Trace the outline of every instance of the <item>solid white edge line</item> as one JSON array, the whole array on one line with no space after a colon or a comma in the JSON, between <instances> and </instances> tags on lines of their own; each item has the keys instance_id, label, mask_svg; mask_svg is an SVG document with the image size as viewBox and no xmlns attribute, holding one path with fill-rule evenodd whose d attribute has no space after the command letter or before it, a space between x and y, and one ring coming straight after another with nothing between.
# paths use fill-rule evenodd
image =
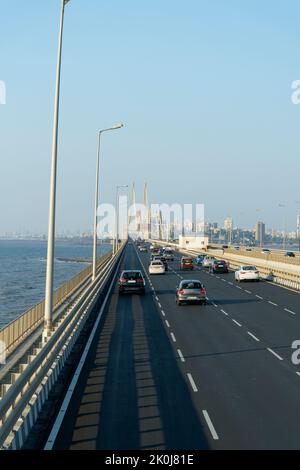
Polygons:
<instances>
[{"instance_id":1,"label":"solid white edge line","mask_svg":"<svg viewBox=\"0 0 300 470\"><path fill-rule=\"evenodd\" d=\"M274 351L270 348L267 348L267 350L280 360L282 360L284 359L280 356Z\"/></svg>"},{"instance_id":2,"label":"solid white edge line","mask_svg":"<svg viewBox=\"0 0 300 470\"><path fill-rule=\"evenodd\" d=\"M122 257L121 257L109 288L101 307L93 328L80 359L72 380L65 395L65 397L59 411L56 419L53 426L43 450L52 450L53 446L54 445L62 423L74 392L77 383L82 370L92 342L93 341L101 319L103 312L106 307L107 302L111 292L115 284L115 280L119 272L119 268L122 260Z\"/></svg>"},{"instance_id":3,"label":"solid white edge line","mask_svg":"<svg viewBox=\"0 0 300 470\"><path fill-rule=\"evenodd\" d=\"M194 392L198 392L198 390L193 378L191 374L192 373L187 373L187 376L189 380L191 385Z\"/></svg>"},{"instance_id":4,"label":"solid white edge line","mask_svg":"<svg viewBox=\"0 0 300 470\"><path fill-rule=\"evenodd\" d=\"M215 429L207 411L206 410L202 410L202 412L203 414L209 429L214 440L218 440L219 438L219 437Z\"/></svg>"},{"instance_id":5,"label":"solid white edge line","mask_svg":"<svg viewBox=\"0 0 300 470\"><path fill-rule=\"evenodd\" d=\"M252 332L247 331L247 334L251 336L252 338L258 342L260 341L256 336L251 333Z\"/></svg>"}]
</instances>

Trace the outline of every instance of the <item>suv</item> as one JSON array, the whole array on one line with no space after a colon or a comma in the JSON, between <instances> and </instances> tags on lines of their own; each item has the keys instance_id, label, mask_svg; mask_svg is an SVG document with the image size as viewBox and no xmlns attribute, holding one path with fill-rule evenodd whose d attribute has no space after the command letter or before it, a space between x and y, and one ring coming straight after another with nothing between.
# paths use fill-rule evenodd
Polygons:
<instances>
[{"instance_id":1,"label":"suv","mask_svg":"<svg viewBox=\"0 0 300 470\"><path fill-rule=\"evenodd\" d=\"M174 254L172 250L167 248L165 250L164 248L163 254L166 259L166 260L173 261L174 261Z\"/></svg>"},{"instance_id":2,"label":"suv","mask_svg":"<svg viewBox=\"0 0 300 470\"><path fill-rule=\"evenodd\" d=\"M215 273L228 273L228 266L226 262L224 261L219 260L215 260L209 267L210 272Z\"/></svg>"},{"instance_id":3,"label":"suv","mask_svg":"<svg viewBox=\"0 0 300 470\"><path fill-rule=\"evenodd\" d=\"M183 270L194 270L193 259L189 257L182 257L181 260L180 264L180 268Z\"/></svg>"},{"instance_id":4,"label":"suv","mask_svg":"<svg viewBox=\"0 0 300 470\"><path fill-rule=\"evenodd\" d=\"M182 280L177 288L176 293L176 303L179 307L183 303L195 303L206 304L207 300L205 286L198 280Z\"/></svg>"},{"instance_id":5,"label":"suv","mask_svg":"<svg viewBox=\"0 0 300 470\"><path fill-rule=\"evenodd\" d=\"M119 294L124 294L122 293L128 292L139 293L143 295L145 294L145 281L142 274L141 270L124 270L121 274L118 283L118 288Z\"/></svg>"}]
</instances>

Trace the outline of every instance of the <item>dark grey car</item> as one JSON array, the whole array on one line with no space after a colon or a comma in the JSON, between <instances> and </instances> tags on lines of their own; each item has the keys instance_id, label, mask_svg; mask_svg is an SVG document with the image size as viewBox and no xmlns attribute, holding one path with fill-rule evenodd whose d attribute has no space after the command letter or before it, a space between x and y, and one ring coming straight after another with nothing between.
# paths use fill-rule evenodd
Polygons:
<instances>
[{"instance_id":1,"label":"dark grey car","mask_svg":"<svg viewBox=\"0 0 300 470\"><path fill-rule=\"evenodd\" d=\"M206 304L207 297L206 296L206 290L203 284L198 280L182 280L177 288L176 293L176 302L178 306L182 305L184 303L195 303Z\"/></svg>"}]
</instances>

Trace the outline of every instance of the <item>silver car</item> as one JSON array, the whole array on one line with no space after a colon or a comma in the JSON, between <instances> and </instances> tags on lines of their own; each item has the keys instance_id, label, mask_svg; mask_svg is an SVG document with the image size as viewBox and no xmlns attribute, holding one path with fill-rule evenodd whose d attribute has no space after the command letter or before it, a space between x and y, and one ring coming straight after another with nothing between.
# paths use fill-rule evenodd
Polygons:
<instances>
[{"instance_id":1,"label":"silver car","mask_svg":"<svg viewBox=\"0 0 300 470\"><path fill-rule=\"evenodd\" d=\"M206 290L203 284L198 280L182 280L177 288L176 293L176 304L179 306L185 303L195 303L206 304L207 299L206 294Z\"/></svg>"}]
</instances>

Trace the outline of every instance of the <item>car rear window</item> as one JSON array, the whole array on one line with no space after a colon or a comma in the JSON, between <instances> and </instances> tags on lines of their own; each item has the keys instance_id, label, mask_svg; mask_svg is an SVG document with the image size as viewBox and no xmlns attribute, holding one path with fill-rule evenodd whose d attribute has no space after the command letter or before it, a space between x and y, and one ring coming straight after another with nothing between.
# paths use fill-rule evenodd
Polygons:
<instances>
[{"instance_id":1,"label":"car rear window","mask_svg":"<svg viewBox=\"0 0 300 470\"><path fill-rule=\"evenodd\" d=\"M163 263L159 261L155 261L151 263L152 265L157 266L161 266L162 264Z\"/></svg>"},{"instance_id":2,"label":"car rear window","mask_svg":"<svg viewBox=\"0 0 300 470\"><path fill-rule=\"evenodd\" d=\"M181 284L181 288L184 289L200 289L202 288L202 284L199 282L185 282Z\"/></svg>"},{"instance_id":3,"label":"car rear window","mask_svg":"<svg viewBox=\"0 0 300 470\"><path fill-rule=\"evenodd\" d=\"M241 268L246 271L251 271L255 270L256 272L257 268L254 266L245 266Z\"/></svg>"},{"instance_id":4,"label":"car rear window","mask_svg":"<svg viewBox=\"0 0 300 470\"><path fill-rule=\"evenodd\" d=\"M142 278L142 274L139 272L125 272L121 274L124 279L138 279Z\"/></svg>"}]
</instances>

